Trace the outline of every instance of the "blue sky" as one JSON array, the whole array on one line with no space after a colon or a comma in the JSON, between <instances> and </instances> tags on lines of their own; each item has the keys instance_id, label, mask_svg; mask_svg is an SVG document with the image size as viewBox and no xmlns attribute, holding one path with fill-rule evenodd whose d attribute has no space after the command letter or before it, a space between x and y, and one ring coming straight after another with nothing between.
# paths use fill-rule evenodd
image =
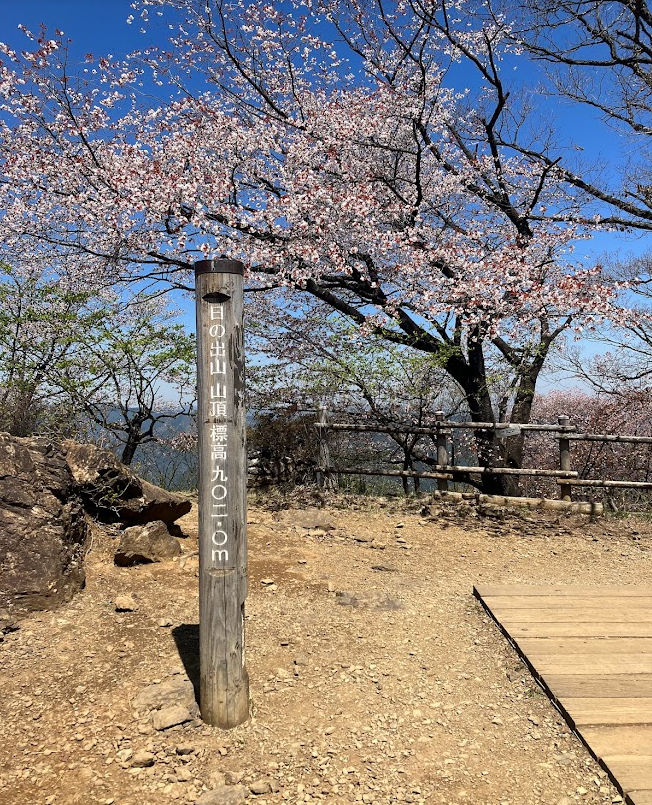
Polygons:
<instances>
[{"instance_id":1,"label":"blue sky","mask_svg":"<svg viewBox=\"0 0 652 805\"><path fill-rule=\"evenodd\" d=\"M82 59L88 51L98 55L109 51L115 55L123 54L141 45L145 39L139 32L140 27L136 21L130 26L126 21L131 12L131 0L0 0L0 39L15 47L21 46L25 39L16 26L23 24L36 33L41 22L54 32L57 27L73 40L72 53Z\"/></svg>"}]
</instances>

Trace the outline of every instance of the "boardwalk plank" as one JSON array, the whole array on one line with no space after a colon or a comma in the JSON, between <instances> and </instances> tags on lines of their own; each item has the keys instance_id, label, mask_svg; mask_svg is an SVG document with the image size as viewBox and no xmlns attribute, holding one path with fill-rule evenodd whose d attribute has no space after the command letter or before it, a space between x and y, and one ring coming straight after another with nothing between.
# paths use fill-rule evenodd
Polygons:
<instances>
[{"instance_id":1,"label":"boardwalk plank","mask_svg":"<svg viewBox=\"0 0 652 805\"><path fill-rule=\"evenodd\" d=\"M646 725L594 726L589 725L580 727L579 731L583 740L590 745L596 756L600 759L617 754L632 756L652 756L652 730Z\"/></svg>"},{"instance_id":2,"label":"boardwalk plank","mask_svg":"<svg viewBox=\"0 0 652 805\"><path fill-rule=\"evenodd\" d=\"M580 637L550 638L517 638L518 647L532 659L536 656L569 656L588 653L595 656L639 653L652 654L652 638L602 638Z\"/></svg>"},{"instance_id":3,"label":"boardwalk plank","mask_svg":"<svg viewBox=\"0 0 652 805\"><path fill-rule=\"evenodd\" d=\"M652 673L642 674L624 674L568 675L546 674L545 683L556 698L561 699L568 697L591 698L613 697L648 698L652 695Z\"/></svg>"},{"instance_id":4,"label":"boardwalk plank","mask_svg":"<svg viewBox=\"0 0 652 805\"><path fill-rule=\"evenodd\" d=\"M604 758L604 762L610 769L617 779L624 781L622 785L623 791L627 793L634 790L649 790L652 794L652 755L650 756L608 756Z\"/></svg>"},{"instance_id":5,"label":"boardwalk plank","mask_svg":"<svg viewBox=\"0 0 652 805\"><path fill-rule=\"evenodd\" d=\"M495 609L502 614L499 619L503 624L544 623L584 622L595 623L629 622L635 619L629 606L623 608L619 607L603 608L596 604L595 606L573 609L559 609L554 607L542 608L535 608ZM652 623L652 607L643 607L636 610L636 621Z\"/></svg>"},{"instance_id":6,"label":"boardwalk plank","mask_svg":"<svg viewBox=\"0 0 652 805\"><path fill-rule=\"evenodd\" d=\"M584 653L571 656L559 656L539 655L529 659L540 674L587 675L641 674L652 673L652 654L638 654L596 655L589 653Z\"/></svg>"},{"instance_id":7,"label":"boardwalk plank","mask_svg":"<svg viewBox=\"0 0 652 805\"><path fill-rule=\"evenodd\" d=\"M595 623L564 621L556 623L545 623L537 622L518 625L513 625L513 620L509 630L511 637L517 639L521 637L535 637L539 638L550 637L652 637L652 622L643 622L629 623L625 622Z\"/></svg>"},{"instance_id":8,"label":"boardwalk plank","mask_svg":"<svg viewBox=\"0 0 652 805\"><path fill-rule=\"evenodd\" d=\"M652 790L644 790L632 791L628 792L629 801L634 805L652 805Z\"/></svg>"},{"instance_id":9,"label":"boardwalk plank","mask_svg":"<svg viewBox=\"0 0 652 805\"><path fill-rule=\"evenodd\" d=\"M570 611L599 608L614 610L629 615L634 611L639 611L643 608L652 610L652 595L645 596L629 597L621 597L614 595L603 595L599 599L577 595L573 596L567 595L563 597L563 605L560 605L559 597L554 595L498 596L486 596L482 598L490 608L503 611L507 609L548 609Z\"/></svg>"},{"instance_id":10,"label":"boardwalk plank","mask_svg":"<svg viewBox=\"0 0 652 805\"><path fill-rule=\"evenodd\" d=\"M572 697L563 699L563 705L576 726L591 725L648 724L652 729L652 697L641 697L635 698L619 697L587 698Z\"/></svg>"}]
</instances>

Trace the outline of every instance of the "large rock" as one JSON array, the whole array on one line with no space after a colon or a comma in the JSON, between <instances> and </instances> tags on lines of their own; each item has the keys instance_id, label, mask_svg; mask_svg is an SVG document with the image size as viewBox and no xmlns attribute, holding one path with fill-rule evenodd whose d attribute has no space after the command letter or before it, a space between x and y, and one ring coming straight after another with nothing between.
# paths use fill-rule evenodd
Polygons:
<instances>
[{"instance_id":1,"label":"large rock","mask_svg":"<svg viewBox=\"0 0 652 805\"><path fill-rule=\"evenodd\" d=\"M191 511L191 502L179 495L162 489L138 478L109 451L89 444L79 444L67 439L63 444L67 461L85 505L91 514L107 522L122 522L130 525L143 524L159 520L169 524Z\"/></svg>"},{"instance_id":2,"label":"large rock","mask_svg":"<svg viewBox=\"0 0 652 805\"><path fill-rule=\"evenodd\" d=\"M114 557L115 564L124 567L137 564L157 562L169 560L181 554L181 548L177 540L169 532L166 523L158 521L142 525L138 525L127 528L122 534L120 542Z\"/></svg>"},{"instance_id":3,"label":"large rock","mask_svg":"<svg viewBox=\"0 0 652 805\"><path fill-rule=\"evenodd\" d=\"M0 433L0 607L19 612L40 609L52 609L69 600L84 585L83 561L88 532L84 511L76 492L74 481L63 451L44 438L18 438Z\"/></svg>"}]
</instances>

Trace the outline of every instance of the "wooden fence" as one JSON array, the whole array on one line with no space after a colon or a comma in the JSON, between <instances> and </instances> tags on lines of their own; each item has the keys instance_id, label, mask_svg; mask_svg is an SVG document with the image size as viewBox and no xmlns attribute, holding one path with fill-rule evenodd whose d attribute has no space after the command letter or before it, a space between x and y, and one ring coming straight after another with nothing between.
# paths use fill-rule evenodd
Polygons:
<instances>
[{"instance_id":1,"label":"wooden fence","mask_svg":"<svg viewBox=\"0 0 652 805\"><path fill-rule=\"evenodd\" d=\"M329 422L326 410L320 407L317 424L319 442L318 483L321 487L333 486L333 475L339 474L435 479L439 492L448 492L449 483L470 475L513 475L521 477L543 477L554 478L559 487L559 495L562 501L572 501L573 487L583 487L652 490L652 482L642 481L598 479L579 479L579 472L572 470L571 447L572 442L592 442L634 444L652 444L652 436L635 436L587 433L580 433L567 416L559 416L557 424L523 424L484 422L462 422L446 420L443 412L436 412L433 426L425 427L385 425L378 423L357 423ZM435 443L437 452L436 464L428 471L410 470L371 469L359 467L335 467L330 462L329 433L341 431L430 436ZM491 431L504 438L536 432L548 432L559 441L559 469L516 468L497 466L463 466L450 462L452 432L456 430Z\"/></svg>"}]
</instances>

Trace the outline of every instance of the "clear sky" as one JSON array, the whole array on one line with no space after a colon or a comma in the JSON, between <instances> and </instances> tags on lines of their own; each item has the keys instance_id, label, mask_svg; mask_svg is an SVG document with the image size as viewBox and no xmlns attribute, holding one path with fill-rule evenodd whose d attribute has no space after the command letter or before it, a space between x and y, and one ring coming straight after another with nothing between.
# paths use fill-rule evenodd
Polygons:
<instances>
[{"instance_id":1,"label":"clear sky","mask_svg":"<svg viewBox=\"0 0 652 805\"><path fill-rule=\"evenodd\" d=\"M17 26L22 23L35 33L42 22L53 32L57 27L73 40L72 54L81 58L87 53L102 54L109 52L115 55L124 54L143 44L143 38L137 21L129 25L125 22L131 13L131 0L0 0L0 40L6 42L15 48L26 41Z\"/></svg>"}]
</instances>

